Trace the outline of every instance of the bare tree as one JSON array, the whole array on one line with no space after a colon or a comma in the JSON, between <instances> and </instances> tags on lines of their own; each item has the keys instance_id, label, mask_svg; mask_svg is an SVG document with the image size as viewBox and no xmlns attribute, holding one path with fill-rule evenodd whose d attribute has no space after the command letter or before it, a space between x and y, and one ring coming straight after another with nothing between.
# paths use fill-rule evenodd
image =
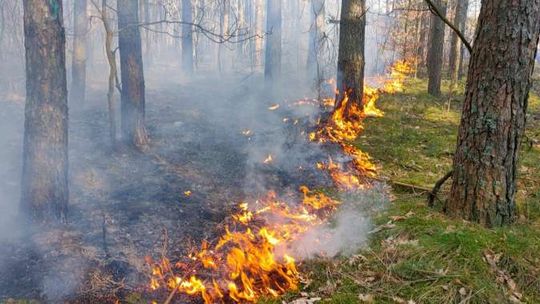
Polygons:
<instances>
[{"instance_id":1,"label":"bare tree","mask_svg":"<svg viewBox=\"0 0 540 304\"><path fill-rule=\"evenodd\" d=\"M487 226L498 226L510 223L515 219L516 211L515 195L516 191L516 178L518 171L518 154L525 126L529 92L540 31L540 0L515 1L503 0L484 0L481 7L477 38L474 44L467 83L465 99L454 161L453 182L450 196L445 205L445 212L450 215L481 223Z\"/></svg>"},{"instance_id":2,"label":"bare tree","mask_svg":"<svg viewBox=\"0 0 540 304\"><path fill-rule=\"evenodd\" d=\"M321 76L321 72L319 67L321 52L321 45L325 37L325 0L312 0L311 10L312 22L309 34L309 46L307 64L308 75L309 79L315 81L318 87L320 81L322 81Z\"/></svg>"},{"instance_id":3,"label":"bare tree","mask_svg":"<svg viewBox=\"0 0 540 304\"><path fill-rule=\"evenodd\" d=\"M182 67L184 71L189 74L193 73L194 66L193 59L193 28L190 24L193 22L192 9L192 4L191 0L182 0L182 21L186 23L182 25Z\"/></svg>"},{"instance_id":4,"label":"bare tree","mask_svg":"<svg viewBox=\"0 0 540 304\"><path fill-rule=\"evenodd\" d=\"M70 94L70 102L84 102L85 98L86 74L86 58L88 23L89 23L87 11L87 0L74 0L74 32L73 45L72 68L72 76Z\"/></svg>"},{"instance_id":5,"label":"bare tree","mask_svg":"<svg viewBox=\"0 0 540 304\"><path fill-rule=\"evenodd\" d=\"M37 222L53 222L65 220L68 206L69 195L68 186L68 115L65 58L65 33L64 35L62 1L58 0L47 1L37 0L24 0L24 24L26 59L26 99L22 181L21 210L30 220Z\"/></svg>"},{"instance_id":6,"label":"bare tree","mask_svg":"<svg viewBox=\"0 0 540 304\"><path fill-rule=\"evenodd\" d=\"M255 4L255 35L260 35L262 38L264 19L263 0L254 0ZM262 65L263 39L261 38L256 38L254 41L254 59L253 61L255 66L257 67Z\"/></svg>"},{"instance_id":7,"label":"bare tree","mask_svg":"<svg viewBox=\"0 0 540 304\"><path fill-rule=\"evenodd\" d=\"M116 53L113 49L113 39L115 34L108 11L109 11L109 6L107 0L101 0L101 6L95 2L99 0L92 0L92 4L99 13L99 17L103 25L105 33L105 51L109 69L107 98L109 122L109 135L111 144L113 148L116 147L116 135L117 131L115 99L115 87L120 90L120 85L118 79Z\"/></svg>"},{"instance_id":8,"label":"bare tree","mask_svg":"<svg viewBox=\"0 0 540 304\"><path fill-rule=\"evenodd\" d=\"M282 50L282 21L281 0L267 0L267 23L266 27L268 35L266 40L265 59L265 79L273 81L279 77L281 72Z\"/></svg>"}]
</instances>

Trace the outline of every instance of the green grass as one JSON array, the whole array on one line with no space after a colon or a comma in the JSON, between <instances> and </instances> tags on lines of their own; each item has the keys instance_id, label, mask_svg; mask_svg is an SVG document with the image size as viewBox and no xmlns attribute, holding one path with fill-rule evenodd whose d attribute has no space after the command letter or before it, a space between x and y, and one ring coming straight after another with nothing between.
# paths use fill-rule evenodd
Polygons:
<instances>
[{"instance_id":1,"label":"green grass","mask_svg":"<svg viewBox=\"0 0 540 304\"><path fill-rule=\"evenodd\" d=\"M540 303L540 201L540 149L537 142L540 138L540 99L532 93L530 101L531 116L527 130L528 143L524 145L521 157L518 201L520 218L515 225L497 229L487 229L475 224L447 218L436 210L426 208L426 198L398 188L394 192L395 198L390 207L376 218L375 225L383 225L396 216L402 216L391 225L372 235L369 245L355 256L306 262L302 267L307 277L302 289L304 297L319 297L323 299L320 303L360 303L371 301L377 303L462 303L510 303L510 297L521 297L523 303ZM418 80L409 80L404 93L380 97L379 107L386 112L385 117L367 120L365 133L355 143L371 155L379 166L381 175L392 180L424 187L430 187L451 168L452 154L455 148L460 108L460 97L452 100L449 111L446 97L438 99L426 94L426 82ZM492 267L486 260L497 257ZM281 303L282 299L262 303ZM301 296L297 294L288 295L288 299ZM537 114L539 119L532 119Z\"/></svg>"}]
</instances>

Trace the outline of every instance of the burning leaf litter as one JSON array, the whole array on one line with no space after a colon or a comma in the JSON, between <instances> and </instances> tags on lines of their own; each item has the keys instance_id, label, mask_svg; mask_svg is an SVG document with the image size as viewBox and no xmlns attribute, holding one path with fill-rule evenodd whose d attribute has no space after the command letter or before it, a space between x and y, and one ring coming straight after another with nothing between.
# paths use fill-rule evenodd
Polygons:
<instances>
[{"instance_id":1,"label":"burning leaf litter","mask_svg":"<svg viewBox=\"0 0 540 304\"><path fill-rule=\"evenodd\" d=\"M158 261L148 258L148 263L152 268L149 288L156 290L163 288L170 291L169 300L177 293L201 297L205 303L255 302L263 296L277 297L285 292L298 289L300 278L293 249L295 242L300 240L305 234L326 224L342 203L321 193L312 192L307 186L300 186L299 191L301 196L296 204L290 204L273 191L250 203L243 202L238 205L238 211L230 217L220 238L214 242L203 242L202 247L175 263L165 257ZM351 160L345 164L336 162L330 157L326 163L316 163L318 168L327 171L340 189L351 191L365 188L369 185L360 177L374 177L377 169L371 162L369 156L348 142L356 139L363 129L362 119L366 117L379 117L384 114L374 106L381 92L394 93L401 90L406 73L410 72L410 65L402 60L393 66L391 74L392 78L380 89L366 87L362 109L357 105L352 105L353 115L345 115L344 110L349 101L347 95L339 108L335 109L328 121L318 123L318 131L309 134L309 139L320 144L328 142L337 144ZM274 160L270 153L262 163L268 164ZM267 109L275 112L281 105L276 104ZM252 134L250 130L246 129L241 134L248 136ZM292 105L303 105L311 103L303 101ZM185 191L186 196L191 195L191 191ZM298 124L298 119L294 119L294 124ZM283 118L284 123L290 118ZM324 101L325 106L331 102Z\"/></svg>"}]
</instances>

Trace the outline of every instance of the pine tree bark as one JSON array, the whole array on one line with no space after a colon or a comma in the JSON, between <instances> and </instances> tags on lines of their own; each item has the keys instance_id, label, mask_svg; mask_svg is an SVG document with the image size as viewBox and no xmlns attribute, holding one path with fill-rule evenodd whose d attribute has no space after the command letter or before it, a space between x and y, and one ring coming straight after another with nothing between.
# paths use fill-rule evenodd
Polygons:
<instances>
[{"instance_id":1,"label":"pine tree bark","mask_svg":"<svg viewBox=\"0 0 540 304\"><path fill-rule=\"evenodd\" d=\"M182 0L182 21L191 24L182 24L182 67L183 71L190 75L193 73L194 66L193 59L193 29L191 23L193 22L192 9L192 4L191 0Z\"/></svg>"},{"instance_id":2,"label":"pine tree bark","mask_svg":"<svg viewBox=\"0 0 540 304\"><path fill-rule=\"evenodd\" d=\"M63 25L63 17L62 1L58 0L45 1L39 0L23 0L26 67L26 98L22 182L21 211L28 220L35 222L58 222L66 219L69 198L68 183L68 114L66 72L65 63L65 33Z\"/></svg>"},{"instance_id":3,"label":"pine tree bark","mask_svg":"<svg viewBox=\"0 0 540 304\"><path fill-rule=\"evenodd\" d=\"M454 169L452 189L448 200L445 205L445 212L449 215L480 223L489 227L511 223L516 218L516 177L518 169L518 153L525 126L529 92L540 30L540 0L483 0L480 13L478 34L473 48L468 77L463 113L459 131L457 150L454 159Z\"/></svg>"},{"instance_id":4,"label":"pine tree bark","mask_svg":"<svg viewBox=\"0 0 540 304\"><path fill-rule=\"evenodd\" d=\"M86 63L87 57L86 53L87 45L88 20L87 9L87 0L74 0L74 32L73 45L72 68L72 73L71 88L69 93L71 102L79 103L83 103L85 99L86 71Z\"/></svg>"},{"instance_id":5,"label":"pine tree bark","mask_svg":"<svg viewBox=\"0 0 540 304\"><path fill-rule=\"evenodd\" d=\"M428 72L428 93L434 96L440 97L441 93L442 70L443 62L444 38L445 24L439 17L434 14L431 14L430 34L430 38L429 40L430 44L428 52L427 64ZM434 0L433 4L440 8L441 14L446 14L446 4L440 0Z\"/></svg>"},{"instance_id":6,"label":"pine tree bark","mask_svg":"<svg viewBox=\"0 0 540 304\"><path fill-rule=\"evenodd\" d=\"M452 83L456 83L458 79L459 69L461 57L461 49L462 45L460 39L456 33L452 32L450 44L449 61L449 74ZM454 20L454 24L463 34L465 31L466 21L467 17L468 5L468 0L456 0L456 10Z\"/></svg>"},{"instance_id":7,"label":"pine tree bark","mask_svg":"<svg viewBox=\"0 0 540 304\"><path fill-rule=\"evenodd\" d=\"M144 148L148 143L148 138L145 123L145 89L143 69L141 42L141 37L138 23L138 1L132 0L118 0L117 3L119 48L120 54L121 80L122 85L121 98L121 122L122 138L124 142L140 149Z\"/></svg>"},{"instance_id":8,"label":"pine tree bark","mask_svg":"<svg viewBox=\"0 0 540 304\"><path fill-rule=\"evenodd\" d=\"M342 0L339 42L337 81L337 87L339 91L337 99L336 108L340 108L346 96L350 99L346 106L349 108L355 103L361 109L363 106L362 101L363 97L365 57L364 56L365 32L366 19L365 0ZM345 109L345 113L349 113L349 109Z\"/></svg>"},{"instance_id":9,"label":"pine tree bark","mask_svg":"<svg viewBox=\"0 0 540 304\"><path fill-rule=\"evenodd\" d=\"M255 32L257 36L254 42L254 64L255 68L262 66L263 61L262 58L264 37L264 32L263 28L264 22L264 17L263 0L255 0Z\"/></svg>"},{"instance_id":10,"label":"pine tree bark","mask_svg":"<svg viewBox=\"0 0 540 304\"><path fill-rule=\"evenodd\" d=\"M282 54L281 50L282 36L282 23L281 0L267 0L267 24L266 28L267 30L265 56L265 80L273 81L279 78L281 71Z\"/></svg>"}]
</instances>

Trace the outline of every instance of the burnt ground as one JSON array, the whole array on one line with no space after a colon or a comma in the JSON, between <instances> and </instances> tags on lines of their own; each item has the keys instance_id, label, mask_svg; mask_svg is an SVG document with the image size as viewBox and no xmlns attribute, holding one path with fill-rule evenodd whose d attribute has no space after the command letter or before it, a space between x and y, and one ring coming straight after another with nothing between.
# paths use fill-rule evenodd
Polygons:
<instances>
[{"instance_id":1,"label":"burnt ground","mask_svg":"<svg viewBox=\"0 0 540 304\"><path fill-rule=\"evenodd\" d=\"M194 80L182 83L147 83L147 122L152 141L148 150L142 153L123 148L112 150L108 138L106 102L102 83L89 87L87 104L70 106L70 203L69 222L66 226L41 228L29 237L15 221L20 165L20 148L22 129L23 97L3 99L3 126L10 126L2 143L9 145L2 156L8 165L3 170L2 192L10 194L2 197L11 213L3 219L1 228L10 232L0 234L0 299L33 299L53 303L67 301L81 303L112 302L135 291L144 294L148 270L144 262L145 255L157 257L164 253L170 256L183 254L202 240L215 238L216 228L239 202L263 194L271 188L281 193L293 193L301 185L327 187L332 183L327 176L314 169L314 163L328 157L320 148L307 142L304 131L315 118L316 110L313 106L289 107L284 101L302 97L301 92L285 93L261 86L255 76L244 78L237 77ZM274 163L262 164L268 154L272 154ZM267 107L280 102L280 109L271 112ZM241 133L247 129L253 132L249 137Z\"/></svg>"}]
</instances>

